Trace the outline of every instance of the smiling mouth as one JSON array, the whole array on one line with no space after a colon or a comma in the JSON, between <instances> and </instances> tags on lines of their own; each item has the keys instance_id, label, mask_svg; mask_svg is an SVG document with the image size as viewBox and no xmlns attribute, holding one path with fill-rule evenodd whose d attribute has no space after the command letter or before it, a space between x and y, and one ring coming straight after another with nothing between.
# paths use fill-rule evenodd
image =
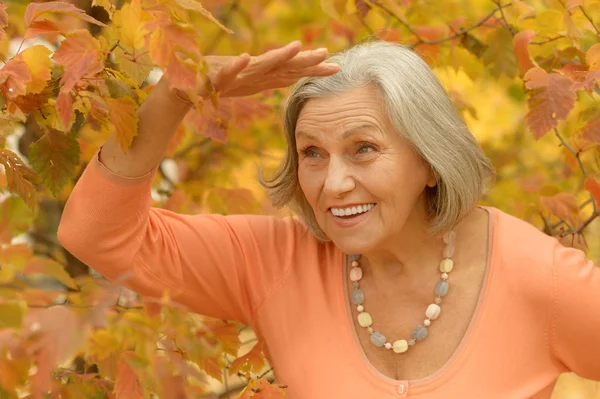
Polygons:
<instances>
[{"instance_id":1,"label":"smiling mouth","mask_svg":"<svg viewBox=\"0 0 600 399\"><path fill-rule=\"evenodd\" d=\"M342 219L350 219L370 212L377 204L372 203L361 205L345 208L337 208L333 207L328 210L334 217Z\"/></svg>"}]
</instances>

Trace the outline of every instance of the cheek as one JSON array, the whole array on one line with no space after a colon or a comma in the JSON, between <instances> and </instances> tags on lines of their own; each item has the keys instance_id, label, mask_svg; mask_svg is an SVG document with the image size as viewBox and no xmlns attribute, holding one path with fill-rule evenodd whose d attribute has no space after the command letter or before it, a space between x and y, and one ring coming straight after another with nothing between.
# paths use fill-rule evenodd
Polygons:
<instances>
[{"instance_id":1,"label":"cheek","mask_svg":"<svg viewBox=\"0 0 600 399\"><path fill-rule=\"evenodd\" d=\"M300 187L310 205L314 208L316 202L317 194L316 183L316 179L304 168L300 166L298 169L298 179Z\"/></svg>"}]
</instances>

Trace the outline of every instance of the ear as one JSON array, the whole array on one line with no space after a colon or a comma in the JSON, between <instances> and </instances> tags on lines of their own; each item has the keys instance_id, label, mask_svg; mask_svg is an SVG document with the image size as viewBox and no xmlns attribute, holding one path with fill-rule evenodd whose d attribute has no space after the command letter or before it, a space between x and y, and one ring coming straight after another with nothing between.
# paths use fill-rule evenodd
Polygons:
<instances>
[{"instance_id":1,"label":"ear","mask_svg":"<svg viewBox=\"0 0 600 399\"><path fill-rule=\"evenodd\" d=\"M428 178L427 183L426 183L428 187L435 187L437 184L437 180L432 168L430 166L429 169L429 174Z\"/></svg>"}]
</instances>

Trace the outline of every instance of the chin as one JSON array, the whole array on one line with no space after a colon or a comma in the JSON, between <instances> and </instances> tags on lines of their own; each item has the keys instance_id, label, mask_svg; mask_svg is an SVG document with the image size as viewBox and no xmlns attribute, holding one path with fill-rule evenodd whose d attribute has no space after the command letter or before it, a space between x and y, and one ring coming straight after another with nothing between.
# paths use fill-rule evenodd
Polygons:
<instances>
[{"instance_id":1,"label":"chin","mask_svg":"<svg viewBox=\"0 0 600 399\"><path fill-rule=\"evenodd\" d=\"M346 237L336 237L328 236L340 251L346 254L362 254L366 253L370 251L375 247L375 243L371 236L368 240L366 236L362 236Z\"/></svg>"}]
</instances>

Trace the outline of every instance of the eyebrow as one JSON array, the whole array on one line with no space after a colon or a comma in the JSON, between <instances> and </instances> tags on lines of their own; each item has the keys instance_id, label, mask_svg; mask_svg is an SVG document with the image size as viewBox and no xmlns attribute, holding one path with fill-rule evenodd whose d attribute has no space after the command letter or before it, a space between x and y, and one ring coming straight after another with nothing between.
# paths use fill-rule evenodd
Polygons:
<instances>
[{"instance_id":1,"label":"eyebrow","mask_svg":"<svg viewBox=\"0 0 600 399\"><path fill-rule=\"evenodd\" d=\"M379 129L375 124L365 123L347 130L342 137L345 139L351 136L359 133L364 130L371 129ZM318 140L316 136L306 132L302 130L296 131L296 138L303 136L309 139Z\"/></svg>"}]
</instances>

